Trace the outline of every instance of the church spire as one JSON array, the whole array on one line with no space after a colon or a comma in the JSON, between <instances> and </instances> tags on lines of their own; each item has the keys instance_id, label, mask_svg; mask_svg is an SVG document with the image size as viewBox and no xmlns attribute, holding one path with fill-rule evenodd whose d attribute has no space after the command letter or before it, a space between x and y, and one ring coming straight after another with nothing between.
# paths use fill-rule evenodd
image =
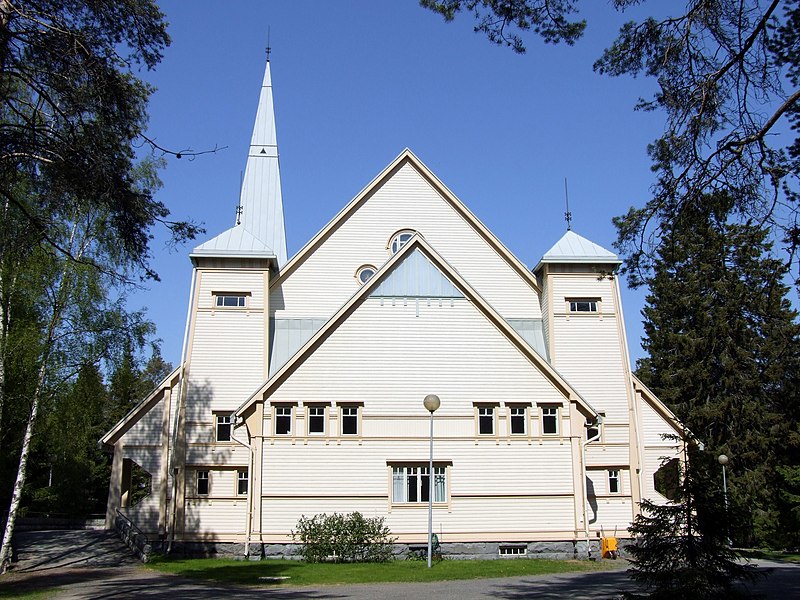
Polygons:
<instances>
[{"instance_id":1,"label":"church spire","mask_svg":"<svg viewBox=\"0 0 800 600\"><path fill-rule=\"evenodd\" d=\"M212 239L196 247L190 255L193 260L205 257L274 257L279 269L287 262L287 256L279 164L272 91L270 64L267 60L244 176L242 182L235 226Z\"/></svg>"},{"instance_id":2,"label":"church spire","mask_svg":"<svg viewBox=\"0 0 800 600\"><path fill-rule=\"evenodd\" d=\"M251 140L240 198L241 213L241 225L274 251L279 267L286 263L287 257L280 175L272 89L270 63L268 58L266 65L253 132Z\"/></svg>"}]
</instances>

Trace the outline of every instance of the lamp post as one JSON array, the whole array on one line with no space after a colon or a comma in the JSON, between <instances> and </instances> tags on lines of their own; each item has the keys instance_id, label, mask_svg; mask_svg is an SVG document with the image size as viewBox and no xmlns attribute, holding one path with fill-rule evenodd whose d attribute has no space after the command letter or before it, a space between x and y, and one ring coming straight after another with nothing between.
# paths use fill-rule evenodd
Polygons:
<instances>
[{"instance_id":1,"label":"lamp post","mask_svg":"<svg viewBox=\"0 0 800 600\"><path fill-rule=\"evenodd\" d=\"M432 565L432 510L434 490L433 455L433 415L440 405L440 400L438 395L430 394L425 397L423 402L425 409L430 412L429 466L429 488L428 493L429 497L428 504L428 540L427 563L429 569Z\"/></svg>"},{"instance_id":2,"label":"lamp post","mask_svg":"<svg viewBox=\"0 0 800 600\"><path fill-rule=\"evenodd\" d=\"M718 463L722 466L723 488L724 500L726 523L726 534L728 545L731 546L731 543L729 529L729 522L728 499L727 489L726 470L726 466L730 459L724 454L718 455Z\"/></svg>"}]
</instances>

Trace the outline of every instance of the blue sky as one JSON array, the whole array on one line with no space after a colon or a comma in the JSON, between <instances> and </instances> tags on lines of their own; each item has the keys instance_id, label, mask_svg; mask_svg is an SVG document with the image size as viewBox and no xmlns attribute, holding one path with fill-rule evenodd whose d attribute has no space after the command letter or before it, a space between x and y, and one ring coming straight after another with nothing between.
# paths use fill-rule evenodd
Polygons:
<instances>
[{"instance_id":1,"label":"blue sky","mask_svg":"<svg viewBox=\"0 0 800 600\"><path fill-rule=\"evenodd\" d=\"M653 178L645 148L663 128L662 114L633 112L633 105L652 85L649 81L602 77L592 72L592 64L614 37L623 21L637 16L636 10L618 16L607 2L587 3L588 34L573 47L545 45L533 35L526 36L528 53L520 56L475 34L466 15L449 24L411 0L259 1L161 0L173 42L156 71L142 75L158 89L151 100L149 133L163 146L176 150L228 148L193 160L170 158L162 176L164 184L159 196L177 218L191 218L204 223L208 233L197 244L232 226L264 67L268 30L270 34L272 73L288 248L290 257L407 146L530 268L565 233L564 181L567 177L574 231L611 250L616 236L611 218L646 200ZM153 265L162 278L132 298L133 308L146 307L161 339L164 358L176 364L180 358L191 275L189 245L172 250L166 247L163 232L155 232ZM623 300L632 359L641 357L641 312L645 291L628 291L623 281Z\"/></svg>"}]
</instances>

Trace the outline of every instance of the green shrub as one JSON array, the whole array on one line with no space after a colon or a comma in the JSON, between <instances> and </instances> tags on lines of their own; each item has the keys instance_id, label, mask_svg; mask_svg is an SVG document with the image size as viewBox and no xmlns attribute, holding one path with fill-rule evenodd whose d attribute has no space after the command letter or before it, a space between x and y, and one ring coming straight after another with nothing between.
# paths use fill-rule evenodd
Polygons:
<instances>
[{"instance_id":1,"label":"green shrub","mask_svg":"<svg viewBox=\"0 0 800 600\"><path fill-rule=\"evenodd\" d=\"M396 539L392 537L389 529L385 526L383 517L365 518L359 511L345 515L336 513L329 515L323 513L310 517L302 516L298 522L296 530L291 531L294 541L301 543L297 553L308 562L319 562L331 560L337 562L386 562L392 558L392 545Z\"/></svg>"}]
</instances>

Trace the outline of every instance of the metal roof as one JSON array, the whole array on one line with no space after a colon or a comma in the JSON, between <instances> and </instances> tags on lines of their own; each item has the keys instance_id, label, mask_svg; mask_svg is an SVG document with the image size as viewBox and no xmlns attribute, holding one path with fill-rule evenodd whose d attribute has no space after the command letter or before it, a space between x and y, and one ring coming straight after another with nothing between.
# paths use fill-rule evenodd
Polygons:
<instances>
[{"instance_id":1,"label":"metal roof","mask_svg":"<svg viewBox=\"0 0 800 600\"><path fill-rule=\"evenodd\" d=\"M620 264L621 262L616 254L569 230L562 237L542 258L534 270L538 270L543 263L584 263Z\"/></svg>"},{"instance_id":2,"label":"metal roof","mask_svg":"<svg viewBox=\"0 0 800 600\"><path fill-rule=\"evenodd\" d=\"M190 256L236 256L276 258L279 268L287 262L287 256L276 130L274 112L270 64L267 60L246 166L240 198L241 213L237 225L212 239L196 247Z\"/></svg>"}]
</instances>

